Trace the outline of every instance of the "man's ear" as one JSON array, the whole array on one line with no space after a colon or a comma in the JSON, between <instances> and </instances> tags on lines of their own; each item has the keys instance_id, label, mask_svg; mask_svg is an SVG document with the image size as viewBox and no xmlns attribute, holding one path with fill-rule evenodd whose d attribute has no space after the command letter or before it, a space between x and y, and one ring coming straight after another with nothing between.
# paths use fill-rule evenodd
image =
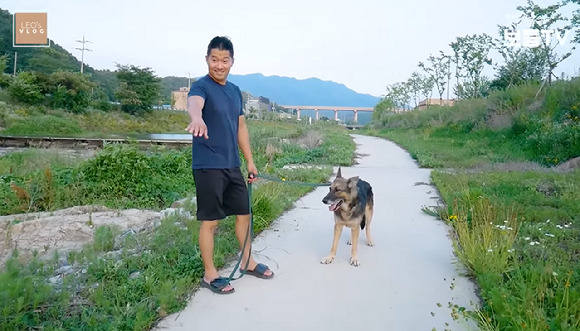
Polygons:
<instances>
[{"instance_id":1,"label":"man's ear","mask_svg":"<svg viewBox=\"0 0 580 331\"><path fill-rule=\"evenodd\" d=\"M342 178L341 169L341 167L339 167L336 177L337 178Z\"/></svg>"},{"instance_id":2,"label":"man's ear","mask_svg":"<svg viewBox=\"0 0 580 331\"><path fill-rule=\"evenodd\" d=\"M347 184L348 187L351 188L355 187L356 185L359 180L359 176L355 176L348 179Z\"/></svg>"}]
</instances>

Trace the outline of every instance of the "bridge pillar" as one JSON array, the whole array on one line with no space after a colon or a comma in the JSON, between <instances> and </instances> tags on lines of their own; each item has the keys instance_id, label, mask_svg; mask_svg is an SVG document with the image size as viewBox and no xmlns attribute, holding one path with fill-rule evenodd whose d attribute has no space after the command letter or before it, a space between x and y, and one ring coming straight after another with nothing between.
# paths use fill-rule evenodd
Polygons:
<instances>
[{"instance_id":1,"label":"bridge pillar","mask_svg":"<svg viewBox=\"0 0 580 331\"><path fill-rule=\"evenodd\" d=\"M354 123L357 123L358 121L358 112L357 110L353 110L354 112Z\"/></svg>"},{"instance_id":2,"label":"bridge pillar","mask_svg":"<svg viewBox=\"0 0 580 331\"><path fill-rule=\"evenodd\" d=\"M319 110L317 109L315 109L315 120L318 121L319 119Z\"/></svg>"},{"instance_id":3,"label":"bridge pillar","mask_svg":"<svg viewBox=\"0 0 580 331\"><path fill-rule=\"evenodd\" d=\"M300 109L295 110L297 111L297 119L300 120Z\"/></svg>"},{"instance_id":4,"label":"bridge pillar","mask_svg":"<svg viewBox=\"0 0 580 331\"><path fill-rule=\"evenodd\" d=\"M338 121L338 111L336 108L334 111L334 120L337 121Z\"/></svg>"}]
</instances>

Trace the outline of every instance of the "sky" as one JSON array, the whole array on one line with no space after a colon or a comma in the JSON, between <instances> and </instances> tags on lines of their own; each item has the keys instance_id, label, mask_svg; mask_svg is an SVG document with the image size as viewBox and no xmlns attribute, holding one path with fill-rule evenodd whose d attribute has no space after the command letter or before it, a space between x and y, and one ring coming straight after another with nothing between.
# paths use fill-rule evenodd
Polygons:
<instances>
[{"instance_id":1,"label":"sky","mask_svg":"<svg viewBox=\"0 0 580 331\"><path fill-rule=\"evenodd\" d=\"M48 17L48 37L80 59L81 51L74 49L82 45L76 41L84 37L91 42L84 45L93 51L84 53L85 62L97 69L116 69L116 63L150 67L160 77L169 76L198 77L207 74L207 66L204 59L209 41L216 35L229 36L233 42L235 63L231 70L232 74L260 73L267 76L275 75L305 79L313 77L342 84L357 92L380 96L385 94L387 85L407 80L414 71L422 72L416 65L431 54L436 55L441 51L452 53L449 44L461 36L485 33L497 38L497 24L511 24L511 19L518 14L517 5L525 5L525 0L330 0L296 0L286 1L264 0L166 0L162 1L142 0L0 0L0 8L15 12L46 12ZM580 75L580 49L563 63L555 72L564 72L568 75ZM536 0L539 5L551 4L556 0ZM490 67L485 73L494 75Z\"/></svg>"}]
</instances>

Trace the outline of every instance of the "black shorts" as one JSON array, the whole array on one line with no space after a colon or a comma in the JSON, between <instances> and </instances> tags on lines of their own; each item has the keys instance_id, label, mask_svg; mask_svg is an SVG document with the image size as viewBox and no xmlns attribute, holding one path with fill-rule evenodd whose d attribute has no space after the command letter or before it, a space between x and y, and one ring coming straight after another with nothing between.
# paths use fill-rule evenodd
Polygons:
<instances>
[{"instance_id":1,"label":"black shorts","mask_svg":"<svg viewBox=\"0 0 580 331\"><path fill-rule=\"evenodd\" d=\"M245 180L239 168L232 168L230 169L193 169L193 175L196 188L197 209L196 216L199 221L220 220L231 215L245 215L249 214L249 202L248 191Z\"/></svg>"}]
</instances>

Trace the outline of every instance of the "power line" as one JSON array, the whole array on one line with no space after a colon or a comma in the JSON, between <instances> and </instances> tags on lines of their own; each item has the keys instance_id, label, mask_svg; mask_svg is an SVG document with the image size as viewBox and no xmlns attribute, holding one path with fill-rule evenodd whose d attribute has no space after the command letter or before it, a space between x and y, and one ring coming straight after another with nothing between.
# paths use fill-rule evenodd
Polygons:
<instances>
[{"instance_id":1,"label":"power line","mask_svg":"<svg viewBox=\"0 0 580 331\"><path fill-rule=\"evenodd\" d=\"M84 65L84 51L92 51L91 49L85 48L85 43L92 43L91 41L85 40L85 36L83 32L83 37L82 41L80 40L76 40L76 42L78 42L82 44L82 48L75 48L82 51L81 60L81 73L83 73Z\"/></svg>"}]
</instances>

